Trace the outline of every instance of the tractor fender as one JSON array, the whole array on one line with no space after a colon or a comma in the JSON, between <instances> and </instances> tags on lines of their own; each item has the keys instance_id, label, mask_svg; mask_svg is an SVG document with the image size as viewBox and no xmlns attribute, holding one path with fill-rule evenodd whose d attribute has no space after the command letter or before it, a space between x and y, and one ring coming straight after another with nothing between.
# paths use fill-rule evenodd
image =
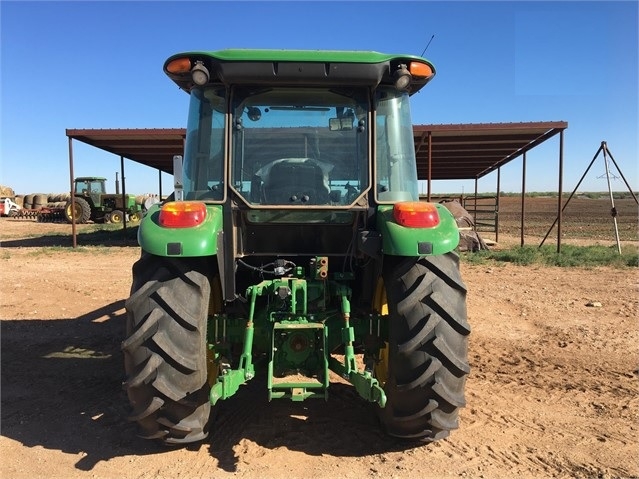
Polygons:
<instances>
[{"instance_id":1,"label":"tractor fender","mask_svg":"<svg viewBox=\"0 0 639 479\"><path fill-rule=\"evenodd\" d=\"M454 217L448 209L441 204L435 203L440 220L437 226L426 228L405 227L397 223L393 214L393 205L378 205L376 220L377 228L382 237L382 252L387 255L406 256L425 256L445 254L452 251L458 246L460 238L457 224Z\"/></svg>"},{"instance_id":2,"label":"tractor fender","mask_svg":"<svg viewBox=\"0 0 639 479\"><path fill-rule=\"evenodd\" d=\"M161 204L154 204L146 213L139 225L137 237L139 244L143 250L154 255L165 257L199 257L216 255L218 248L218 237L222 230L222 205L207 205L207 213L203 222L197 226L184 228L170 228L159 225L159 220Z\"/></svg>"}]
</instances>

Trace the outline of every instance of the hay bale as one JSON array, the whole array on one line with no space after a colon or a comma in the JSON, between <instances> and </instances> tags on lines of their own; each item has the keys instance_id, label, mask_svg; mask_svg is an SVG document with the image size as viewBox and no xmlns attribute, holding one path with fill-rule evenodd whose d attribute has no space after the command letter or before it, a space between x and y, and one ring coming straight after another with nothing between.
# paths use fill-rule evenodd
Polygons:
<instances>
[{"instance_id":1,"label":"hay bale","mask_svg":"<svg viewBox=\"0 0 639 479\"><path fill-rule=\"evenodd\" d=\"M14 198L15 196L15 191L10 187L2 185L0 185L0 195L1 197L5 197Z\"/></svg>"},{"instance_id":2,"label":"hay bale","mask_svg":"<svg viewBox=\"0 0 639 479\"><path fill-rule=\"evenodd\" d=\"M45 206L48 202L48 195L46 194L38 193L40 194L35 194L34 197L32 207L34 209L40 209Z\"/></svg>"},{"instance_id":3,"label":"hay bale","mask_svg":"<svg viewBox=\"0 0 639 479\"><path fill-rule=\"evenodd\" d=\"M461 228L474 226L474 220L472 216L463 207L459 201L455 199L456 200L442 200L440 203L444 205L454 216L458 226Z\"/></svg>"},{"instance_id":4,"label":"hay bale","mask_svg":"<svg viewBox=\"0 0 639 479\"><path fill-rule=\"evenodd\" d=\"M28 194L24 196L24 198L23 205L24 209L32 209L33 205L34 197L36 195L32 194Z\"/></svg>"},{"instance_id":5,"label":"hay bale","mask_svg":"<svg viewBox=\"0 0 639 479\"><path fill-rule=\"evenodd\" d=\"M460 230L460 242L458 247L459 251L468 251L475 252L481 250L486 250L489 248L476 231L474 231L474 219L462 205L458 200L442 200L440 203L444 205L453 215Z\"/></svg>"}]
</instances>

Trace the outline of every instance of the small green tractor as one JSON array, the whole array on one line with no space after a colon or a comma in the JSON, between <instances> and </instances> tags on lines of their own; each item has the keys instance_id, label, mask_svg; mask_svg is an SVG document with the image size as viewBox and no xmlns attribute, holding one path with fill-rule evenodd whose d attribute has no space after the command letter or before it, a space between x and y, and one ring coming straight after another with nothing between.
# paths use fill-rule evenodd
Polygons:
<instances>
[{"instance_id":1,"label":"small green tractor","mask_svg":"<svg viewBox=\"0 0 639 479\"><path fill-rule=\"evenodd\" d=\"M81 224L89 222L122 223L127 215L127 221L138 224L143 215L142 206L135 203L135 195L122 195L118 193L114 194L107 194L105 184L107 179L100 177L79 177L74 180L74 199L68 200L64 208L64 216L70 224L73 220L73 212L75 212L75 222Z\"/></svg>"},{"instance_id":2,"label":"small green tractor","mask_svg":"<svg viewBox=\"0 0 639 479\"><path fill-rule=\"evenodd\" d=\"M127 333L122 345L126 375L124 386L141 436L168 444L185 444L203 440L214 425L212 413L219 401L232 399L248 381L263 381L268 400L329 400L331 372L346 380L379 417L381 427L389 436L428 443L445 437L458 426L458 410L465 405L465 381L469 372L466 288L460 274L458 253L459 232L453 215L441 204L420 201L409 97L430 82L436 71L431 63L419 56L347 51L223 50L177 54L167 59L163 71L191 97L184 154L174 158L175 192L165 201L149 208L138 229L141 258L133 265L131 295L126 301Z\"/></svg>"}]
</instances>

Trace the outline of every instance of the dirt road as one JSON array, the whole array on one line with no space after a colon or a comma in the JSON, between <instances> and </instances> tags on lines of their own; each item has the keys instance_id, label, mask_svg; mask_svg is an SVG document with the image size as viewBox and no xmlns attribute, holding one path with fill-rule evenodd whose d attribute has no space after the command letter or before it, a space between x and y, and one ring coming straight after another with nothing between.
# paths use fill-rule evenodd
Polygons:
<instances>
[{"instance_id":1,"label":"dirt road","mask_svg":"<svg viewBox=\"0 0 639 479\"><path fill-rule=\"evenodd\" d=\"M472 331L470 348L471 372L467 385L467 407L462 410L460 427L447 439L427 446L409 447L382 435L373 410L346 385L332 385L329 401L267 402L264 384L258 379L243 388L238 396L220 405L211 437L203 444L185 449L165 449L136 438L134 424L127 421L128 404L121 386L124 371L120 344L124 329L124 299L128 296L131 266L139 254L137 247L81 247L74 250L44 246L43 235L69 230L69 226L0 219L1 399L0 474L2 478L359 478L528 477L639 478L639 333L637 320L639 305L637 269L568 269L506 265L476 266L462 263L463 275L469 289L468 308Z\"/></svg>"}]
</instances>

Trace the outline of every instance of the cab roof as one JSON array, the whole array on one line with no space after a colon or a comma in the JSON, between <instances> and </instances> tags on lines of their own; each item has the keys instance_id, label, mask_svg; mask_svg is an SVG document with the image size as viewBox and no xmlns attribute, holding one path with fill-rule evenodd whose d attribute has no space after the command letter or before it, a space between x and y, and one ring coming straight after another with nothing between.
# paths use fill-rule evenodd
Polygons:
<instances>
[{"instance_id":1,"label":"cab roof","mask_svg":"<svg viewBox=\"0 0 639 479\"><path fill-rule=\"evenodd\" d=\"M366 86L374 88L381 84L393 84L395 80L394 76L401 65L421 64L427 66L428 76L411 76L409 92L414 94L435 76L435 68L430 61L418 56L406 54L388 54L372 51L310 50L229 49L214 51L194 51L175 54L168 58L164 64L164 71L180 88L188 92L195 86L190 70L199 65L207 70L209 84L242 84L265 85Z\"/></svg>"}]
</instances>

